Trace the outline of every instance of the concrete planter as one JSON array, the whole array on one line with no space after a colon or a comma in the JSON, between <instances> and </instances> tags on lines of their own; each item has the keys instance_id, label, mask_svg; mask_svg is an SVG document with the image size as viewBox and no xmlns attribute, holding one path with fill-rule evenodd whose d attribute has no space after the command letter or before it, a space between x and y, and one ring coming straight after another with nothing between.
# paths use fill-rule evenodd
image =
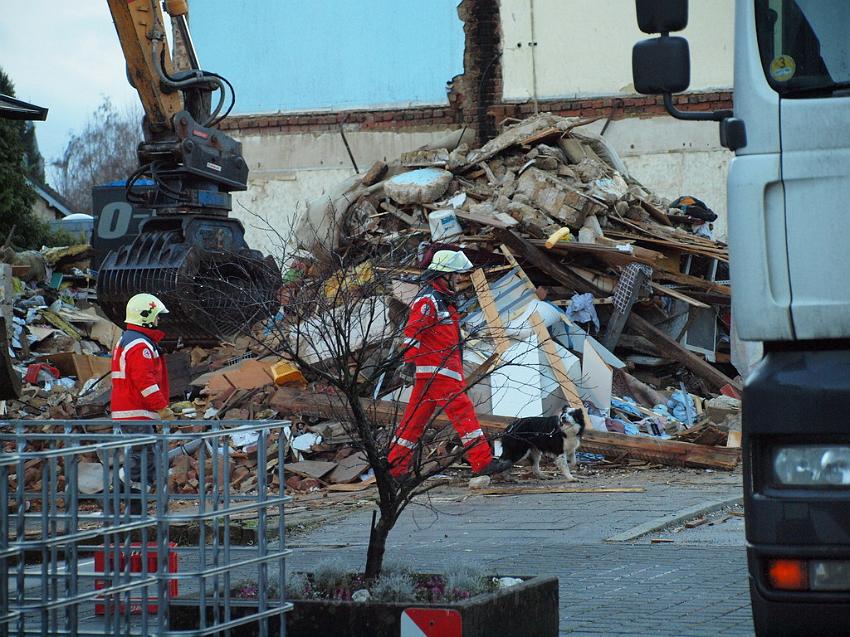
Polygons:
<instances>
[{"instance_id":1,"label":"concrete planter","mask_svg":"<svg viewBox=\"0 0 850 637\"><path fill-rule=\"evenodd\" d=\"M455 610L461 617L463 637L557 637L559 620L558 607L558 577L547 576L530 578L520 584L491 593L485 593L463 601L436 604L400 602L389 603L377 602L356 602L329 600L294 601L294 610L287 614L287 637L313 637L317 635L345 635L349 637L399 637L402 612L410 607Z\"/></svg>"},{"instance_id":2,"label":"concrete planter","mask_svg":"<svg viewBox=\"0 0 850 637\"><path fill-rule=\"evenodd\" d=\"M457 612L460 616L463 637L557 637L559 633L558 578L551 576L531 577L520 584L494 592L482 594L463 601L434 604L422 602L357 602L333 600L314 600L294 601L294 609L287 613L287 637L309 637L337 635L349 637L398 637L401 633L402 612L411 608L444 609ZM179 605L171 605L170 610L170 630L191 630L198 626L198 608L187 605L187 600L181 600ZM257 634L256 625L248 624L238 628L240 637L247 637ZM274 617L269 623L270 634L276 634L279 628ZM241 607L251 603L246 600L240 600ZM232 616L241 616L237 610Z\"/></svg>"}]
</instances>

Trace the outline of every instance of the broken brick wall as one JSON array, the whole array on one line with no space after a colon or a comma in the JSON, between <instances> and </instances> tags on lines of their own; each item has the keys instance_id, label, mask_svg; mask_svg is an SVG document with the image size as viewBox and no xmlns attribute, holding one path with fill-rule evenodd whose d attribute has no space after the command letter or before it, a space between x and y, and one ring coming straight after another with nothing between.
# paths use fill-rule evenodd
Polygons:
<instances>
[{"instance_id":1,"label":"broken brick wall","mask_svg":"<svg viewBox=\"0 0 850 637\"><path fill-rule=\"evenodd\" d=\"M528 25L522 0L461 0L456 8L464 33L463 73L450 79L447 104L269 113L231 116L220 126L242 141L251 172L248 193L238 193L234 214L240 216L245 207L267 219L304 208L306 200L327 191L353 171L339 133L343 127L361 171L375 159L390 160L449 131L466 126L476 132L478 145L500 133L503 122L526 117L537 111L598 120L597 133L605 126L607 135L640 180L657 185L660 194L672 197L689 188L711 202L721 216L725 209L725 166L729 155L717 143L716 125L706 123L698 131L666 116L661 97L634 95L613 82L609 94L575 95L579 87L571 86L576 64L585 62L587 58L562 60L553 65L550 48L559 44L567 29L585 29L589 26L573 19L558 21L561 36L546 35L547 19ZM731 109L732 91L715 89L690 92L673 98L679 108L686 110ZM536 69L545 90L533 100L531 65L524 76L516 76L517 64L531 62L530 43L539 41ZM506 64L511 63L512 99L506 99ZM588 0L565 0L566 11ZM634 20L631 11L619 21ZM253 227L258 224L246 217L246 226ZM611 40L599 45L611 50ZM525 85L526 97L516 94ZM598 55L596 47L586 55ZM249 240L262 246L255 236Z\"/></svg>"},{"instance_id":2,"label":"broken brick wall","mask_svg":"<svg viewBox=\"0 0 850 637\"><path fill-rule=\"evenodd\" d=\"M461 115L462 123L477 130L477 141L482 144L498 134L496 117L491 108L502 101L501 55L502 51L500 5L499 0L462 0L458 7L458 14L464 25L465 42L464 59L464 73L452 80L449 101Z\"/></svg>"}]
</instances>

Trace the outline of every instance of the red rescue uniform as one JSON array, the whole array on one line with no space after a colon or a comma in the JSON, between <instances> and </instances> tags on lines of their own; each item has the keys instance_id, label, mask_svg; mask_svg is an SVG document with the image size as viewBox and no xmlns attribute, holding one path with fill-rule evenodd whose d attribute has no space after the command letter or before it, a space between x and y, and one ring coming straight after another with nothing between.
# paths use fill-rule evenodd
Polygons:
<instances>
[{"instance_id":1,"label":"red rescue uniform","mask_svg":"<svg viewBox=\"0 0 850 637\"><path fill-rule=\"evenodd\" d=\"M166 365L157 344L164 336L164 332L135 325L129 325L114 350L112 360L112 388L111 407L113 420L159 420L158 411L168 406L169 388Z\"/></svg>"},{"instance_id":2,"label":"red rescue uniform","mask_svg":"<svg viewBox=\"0 0 850 637\"><path fill-rule=\"evenodd\" d=\"M436 279L422 289L412 304L410 314L404 332L406 340L405 362L415 364L415 381L409 401L389 454L390 471L393 476L400 477L408 472L413 452L435 410L442 407L457 432L464 447L473 472L478 473L492 461L492 453L478 421L473 404L465 392L461 336L458 315L453 296L442 279Z\"/></svg>"}]
</instances>

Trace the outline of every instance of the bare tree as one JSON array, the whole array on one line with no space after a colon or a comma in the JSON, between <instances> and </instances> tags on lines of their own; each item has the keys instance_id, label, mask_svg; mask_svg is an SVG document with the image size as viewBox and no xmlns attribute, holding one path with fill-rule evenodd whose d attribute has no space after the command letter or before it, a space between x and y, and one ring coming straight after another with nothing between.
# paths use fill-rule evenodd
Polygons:
<instances>
[{"instance_id":1,"label":"bare tree","mask_svg":"<svg viewBox=\"0 0 850 637\"><path fill-rule=\"evenodd\" d=\"M233 262L219 276L213 268L208 274L213 280L195 281L196 285L225 287L225 294L241 300L241 310L224 322L220 312L209 312L210 321L221 326L228 336L248 334L267 351L292 361L306 377L325 389L306 396L292 391L292 400L284 406L293 412L322 413L340 422L373 469L378 493L378 514L373 519L366 559L365 576L372 579L380 573L388 535L410 501L440 484L429 480L466 453L441 408L435 411L414 453L409 476L401 482L391 476L388 457L402 414L403 402L377 399L402 387L399 372L403 359L408 300L398 286L407 288L406 295L415 294L420 280L412 275L416 250L409 245L409 237L388 238L384 241L336 251L314 250L308 253L283 249L280 261L286 273L275 307L258 297L255 303L249 303L244 281L251 277L248 271L234 277ZM477 349L481 364L468 375L463 393L516 361L495 355L480 326L472 327L457 347ZM197 312L209 311L199 302ZM456 350L444 352L447 358ZM266 318L257 324L257 316ZM540 386L529 390L540 392Z\"/></svg>"},{"instance_id":2,"label":"bare tree","mask_svg":"<svg viewBox=\"0 0 850 637\"><path fill-rule=\"evenodd\" d=\"M138 166L136 151L138 145L142 140L142 111L137 104L122 110L116 108L108 97L104 97L102 102L89 117L81 132L71 134L61 157L51 161L52 180L57 190L74 205L77 210L90 211L92 207L91 191L93 187L117 180L126 179Z\"/></svg>"}]
</instances>

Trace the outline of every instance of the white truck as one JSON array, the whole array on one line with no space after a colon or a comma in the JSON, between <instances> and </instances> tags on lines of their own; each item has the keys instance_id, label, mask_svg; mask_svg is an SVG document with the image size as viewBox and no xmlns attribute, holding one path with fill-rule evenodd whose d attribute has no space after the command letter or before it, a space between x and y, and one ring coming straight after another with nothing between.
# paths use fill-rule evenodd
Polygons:
<instances>
[{"instance_id":1,"label":"white truck","mask_svg":"<svg viewBox=\"0 0 850 637\"><path fill-rule=\"evenodd\" d=\"M850 211L850 0L736 0L735 29L734 112L683 113L676 110L670 95L688 88L690 68L687 40L669 35L687 25L687 0L636 0L639 26L644 32L661 36L637 43L633 51L633 75L638 92L664 95L668 111L677 118L718 120L723 144L735 152L728 177L728 219L732 289L732 317L741 339L764 342L764 357L745 382L743 404L743 457L747 547L752 610L757 635L850 635L850 426L844 421L850 411L850 270L850 251L845 227Z\"/></svg>"}]
</instances>

